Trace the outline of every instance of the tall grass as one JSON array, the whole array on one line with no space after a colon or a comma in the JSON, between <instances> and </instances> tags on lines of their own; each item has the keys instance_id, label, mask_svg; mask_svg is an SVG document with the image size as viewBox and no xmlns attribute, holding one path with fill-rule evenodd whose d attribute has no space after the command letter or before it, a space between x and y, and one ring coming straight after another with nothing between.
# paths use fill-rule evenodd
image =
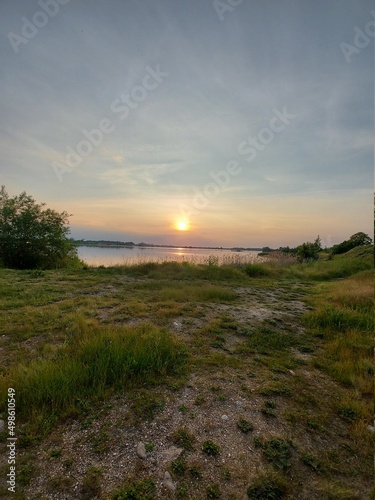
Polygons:
<instances>
[{"instance_id":1,"label":"tall grass","mask_svg":"<svg viewBox=\"0 0 375 500\"><path fill-rule=\"evenodd\" d=\"M66 345L58 350L51 359L36 360L26 365L16 365L1 381L0 390L4 400L7 387L14 387L16 391L18 417L25 417L33 412L57 416L73 407L76 401L81 399L100 398L108 388L120 389L128 386L130 382L140 382L151 381L156 377L161 377L169 373L178 372L184 364L186 356L185 348L166 329L160 329L149 323L140 324L135 327L109 327L89 326L80 320L73 335L67 340Z\"/></svg>"},{"instance_id":2,"label":"tall grass","mask_svg":"<svg viewBox=\"0 0 375 500\"><path fill-rule=\"evenodd\" d=\"M370 270L340 281L320 285L319 291L312 299L313 311L305 315L304 320L312 333L323 338L323 350L316 360L316 365L328 371L336 380L355 389L364 396L370 396L373 391L373 377L375 369L373 360L374 344L373 334L374 328L374 317L373 313L374 299L373 274Z\"/></svg>"},{"instance_id":3,"label":"tall grass","mask_svg":"<svg viewBox=\"0 0 375 500\"><path fill-rule=\"evenodd\" d=\"M342 255L336 256L332 259L293 265L285 268L285 275L291 277L295 277L300 279L304 279L322 281L348 277L365 270L373 269L374 265L373 247L369 244L368 246L356 248Z\"/></svg>"}]
</instances>

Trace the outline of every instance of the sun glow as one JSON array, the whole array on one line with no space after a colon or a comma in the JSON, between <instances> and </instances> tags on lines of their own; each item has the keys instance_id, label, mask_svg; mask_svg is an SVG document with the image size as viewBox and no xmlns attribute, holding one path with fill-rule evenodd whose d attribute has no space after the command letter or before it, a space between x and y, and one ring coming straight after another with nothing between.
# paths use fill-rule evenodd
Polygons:
<instances>
[{"instance_id":1,"label":"sun glow","mask_svg":"<svg viewBox=\"0 0 375 500\"><path fill-rule=\"evenodd\" d=\"M178 222L177 223L177 229L181 231L184 231L188 229L188 226L186 222L182 220Z\"/></svg>"}]
</instances>

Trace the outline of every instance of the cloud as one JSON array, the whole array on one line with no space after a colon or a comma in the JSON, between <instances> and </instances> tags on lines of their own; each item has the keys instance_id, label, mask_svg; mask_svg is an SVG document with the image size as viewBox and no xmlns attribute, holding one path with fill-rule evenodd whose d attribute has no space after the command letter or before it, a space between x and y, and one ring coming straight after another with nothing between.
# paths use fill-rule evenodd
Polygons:
<instances>
[{"instance_id":1,"label":"cloud","mask_svg":"<svg viewBox=\"0 0 375 500\"><path fill-rule=\"evenodd\" d=\"M220 243L220 238L233 238L233 243L266 236L266 228L280 227L294 240L293 209L288 210L281 219L275 198L293 203L298 195L305 204L302 213L305 220L315 212L314 193L332 222L320 223L325 226L336 224L338 234L345 234L347 215L342 215L341 196L353 205L353 225L361 225L361 195L373 182L373 47L364 48L348 65L338 44L353 37L353 27L366 25L372 5L371 0L342 1L339 8L331 2L318 1L313 4L292 0L285 2L244 2L220 21L211 2L162 0L127 1L112 0L107 4L70 2L16 55L10 46L4 47L0 80L2 88L0 136L2 182L16 192L26 189L37 198L73 210L82 221L95 220L106 225L111 219L121 224L115 212L123 207L132 215L129 224L133 229L144 225L151 236L172 235L159 229L172 217L180 203L190 199L195 189L202 189L209 180L209 172L223 169L229 160L238 160L243 171L202 213L194 236ZM66 146L75 147L83 139L82 130L96 128L103 117L112 120L116 130L104 137L103 142L59 183L51 167L53 161L65 162ZM268 125L273 109L285 107L297 118L250 162L238 154L238 144ZM170 75L121 121L111 110L112 101L141 83L146 66L157 66ZM32 16L36 7L25 0L15 3L7 0L0 23L0 30L6 43L6 33L20 29L22 16ZM255 210L256 203L272 207L263 223L262 210ZM113 209L103 219L103 207L107 205ZM251 213L251 229L245 230L247 217Z\"/></svg>"}]
</instances>

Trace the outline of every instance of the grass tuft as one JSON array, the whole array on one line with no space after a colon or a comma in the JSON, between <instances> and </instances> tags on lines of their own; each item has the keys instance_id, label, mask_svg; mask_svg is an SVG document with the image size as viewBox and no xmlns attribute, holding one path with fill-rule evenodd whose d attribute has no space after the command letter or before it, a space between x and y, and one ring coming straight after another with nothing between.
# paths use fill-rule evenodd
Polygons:
<instances>
[{"instance_id":1,"label":"grass tuft","mask_svg":"<svg viewBox=\"0 0 375 500\"><path fill-rule=\"evenodd\" d=\"M57 350L52 358L33 361L26 365L21 364L11 369L1 382L1 393L5 392L8 386L16 389L18 414L25 417L34 411L49 415L60 415L77 404L76 395L80 394L80 400L101 397L108 388L120 389L132 382L145 382L170 373L176 373L184 365L186 358L186 350L167 330L158 328L150 323L141 324L134 327L93 327L82 321L77 324L77 331L67 344Z\"/></svg>"}]
</instances>

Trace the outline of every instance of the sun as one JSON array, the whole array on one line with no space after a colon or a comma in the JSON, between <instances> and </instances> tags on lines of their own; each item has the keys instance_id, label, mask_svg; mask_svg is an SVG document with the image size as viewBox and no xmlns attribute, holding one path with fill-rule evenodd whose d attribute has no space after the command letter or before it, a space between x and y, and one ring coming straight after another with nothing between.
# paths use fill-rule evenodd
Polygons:
<instances>
[{"instance_id":1,"label":"sun","mask_svg":"<svg viewBox=\"0 0 375 500\"><path fill-rule=\"evenodd\" d=\"M183 231L187 230L188 226L186 222L182 220L177 223L177 228L178 230Z\"/></svg>"}]
</instances>

